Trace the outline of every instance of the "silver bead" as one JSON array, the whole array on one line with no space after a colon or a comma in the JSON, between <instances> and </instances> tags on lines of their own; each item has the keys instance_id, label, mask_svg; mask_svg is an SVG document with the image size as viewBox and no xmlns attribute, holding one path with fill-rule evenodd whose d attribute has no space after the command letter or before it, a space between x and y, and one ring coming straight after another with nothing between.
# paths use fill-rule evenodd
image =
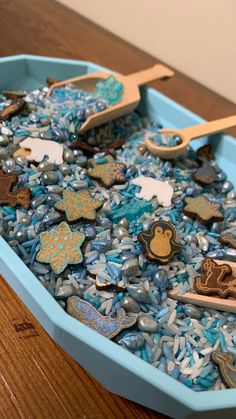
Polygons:
<instances>
[{"instance_id":1,"label":"silver bead","mask_svg":"<svg viewBox=\"0 0 236 419\"><path fill-rule=\"evenodd\" d=\"M101 209L101 212L105 213L109 213L111 211L111 207L109 201L105 201Z\"/></svg>"},{"instance_id":2,"label":"silver bead","mask_svg":"<svg viewBox=\"0 0 236 419\"><path fill-rule=\"evenodd\" d=\"M62 193L64 189L63 187L56 185L49 185L48 187L47 185L47 190L51 193L56 194L60 194L58 195L62 194Z\"/></svg>"},{"instance_id":3,"label":"silver bead","mask_svg":"<svg viewBox=\"0 0 236 419\"><path fill-rule=\"evenodd\" d=\"M71 187L76 190L83 189L87 188L88 186L88 185L87 181L81 180L77 180L79 181L74 181L71 183Z\"/></svg>"},{"instance_id":4,"label":"silver bead","mask_svg":"<svg viewBox=\"0 0 236 419\"><path fill-rule=\"evenodd\" d=\"M52 171L48 171L50 172L43 173L42 178L41 176L42 182L45 185L55 185L53 184L57 183L58 179L57 173Z\"/></svg>"},{"instance_id":5,"label":"silver bead","mask_svg":"<svg viewBox=\"0 0 236 419\"><path fill-rule=\"evenodd\" d=\"M140 312L140 308L138 303L131 297L129 296L125 296L122 301L121 300L120 306L125 309L126 312L138 313Z\"/></svg>"},{"instance_id":6,"label":"silver bead","mask_svg":"<svg viewBox=\"0 0 236 419\"><path fill-rule=\"evenodd\" d=\"M14 159L10 158L9 158L5 161L5 165L8 167L14 166L15 164L15 163Z\"/></svg>"},{"instance_id":7,"label":"silver bead","mask_svg":"<svg viewBox=\"0 0 236 419\"><path fill-rule=\"evenodd\" d=\"M127 229L129 225L127 220L128 219L124 218L122 219L118 222L117 226L122 227L126 229Z\"/></svg>"},{"instance_id":8,"label":"silver bead","mask_svg":"<svg viewBox=\"0 0 236 419\"><path fill-rule=\"evenodd\" d=\"M7 157L8 153L7 149L2 147L0 147L0 159Z\"/></svg>"},{"instance_id":9,"label":"silver bead","mask_svg":"<svg viewBox=\"0 0 236 419\"><path fill-rule=\"evenodd\" d=\"M125 228L121 227L118 227L114 229L113 232L114 238L115 236L118 240L122 240L125 237L129 237L129 233Z\"/></svg>"},{"instance_id":10,"label":"silver bead","mask_svg":"<svg viewBox=\"0 0 236 419\"><path fill-rule=\"evenodd\" d=\"M42 194L32 199L31 203L31 207L34 209L35 209L45 201L46 197L46 195Z\"/></svg>"},{"instance_id":11,"label":"silver bead","mask_svg":"<svg viewBox=\"0 0 236 419\"><path fill-rule=\"evenodd\" d=\"M143 220L143 230L146 231L147 231L153 222L153 220L148 218L147 218Z\"/></svg>"},{"instance_id":12,"label":"silver bead","mask_svg":"<svg viewBox=\"0 0 236 419\"><path fill-rule=\"evenodd\" d=\"M140 272L139 267L139 263L137 259L128 259L123 265L121 269L122 273L126 276L135 276L139 274Z\"/></svg>"},{"instance_id":13,"label":"silver bead","mask_svg":"<svg viewBox=\"0 0 236 419\"><path fill-rule=\"evenodd\" d=\"M73 151L69 149L65 149L63 155L63 160L68 163L73 163L75 161L75 157Z\"/></svg>"},{"instance_id":14,"label":"silver bead","mask_svg":"<svg viewBox=\"0 0 236 419\"><path fill-rule=\"evenodd\" d=\"M26 214L26 215L22 217L20 222L21 222L22 225L26 226L30 224L31 224L32 218L31 216Z\"/></svg>"},{"instance_id":15,"label":"silver bead","mask_svg":"<svg viewBox=\"0 0 236 419\"><path fill-rule=\"evenodd\" d=\"M139 302L150 302L150 299L147 291L142 283L141 284L137 283L139 284L131 284L127 286L127 290L130 296Z\"/></svg>"},{"instance_id":16,"label":"silver bead","mask_svg":"<svg viewBox=\"0 0 236 419\"><path fill-rule=\"evenodd\" d=\"M145 339L142 333L134 332L132 332L127 334L117 342L119 343L117 344L127 347L127 348L132 350L136 350L143 347L145 343Z\"/></svg>"},{"instance_id":17,"label":"silver bead","mask_svg":"<svg viewBox=\"0 0 236 419\"><path fill-rule=\"evenodd\" d=\"M15 236L18 242L21 243L27 240L27 233L24 231L18 231Z\"/></svg>"},{"instance_id":18,"label":"silver bead","mask_svg":"<svg viewBox=\"0 0 236 419\"><path fill-rule=\"evenodd\" d=\"M224 255L225 253L225 258L230 261L235 262L236 262L236 249L230 248L229 248L225 250Z\"/></svg>"},{"instance_id":19,"label":"silver bead","mask_svg":"<svg viewBox=\"0 0 236 419\"><path fill-rule=\"evenodd\" d=\"M55 168L54 164L49 162L44 161L42 162L38 165L38 170L42 172L46 172L54 170Z\"/></svg>"},{"instance_id":20,"label":"silver bead","mask_svg":"<svg viewBox=\"0 0 236 419\"><path fill-rule=\"evenodd\" d=\"M84 232L84 233L87 239L94 239L96 236L96 229L91 225L87 225L86 227L85 225Z\"/></svg>"},{"instance_id":21,"label":"silver bead","mask_svg":"<svg viewBox=\"0 0 236 419\"><path fill-rule=\"evenodd\" d=\"M23 156L17 156L15 159L16 164L17 164L23 167L28 165L28 163L27 159Z\"/></svg>"},{"instance_id":22,"label":"silver bead","mask_svg":"<svg viewBox=\"0 0 236 419\"><path fill-rule=\"evenodd\" d=\"M76 294L76 291L73 285L69 284L65 284L61 286L60 287L55 293L55 297L58 299L64 299L68 298L73 295Z\"/></svg>"},{"instance_id":23,"label":"silver bead","mask_svg":"<svg viewBox=\"0 0 236 419\"><path fill-rule=\"evenodd\" d=\"M185 304L183 307L184 311L186 315L186 316L196 319L200 320L202 313L201 309L191 304Z\"/></svg>"},{"instance_id":24,"label":"silver bead","mask_svg":"<svg viewBox=\"0 0 236 419\"><path fill-rule=\"evenodd\" d=\"M198 245L200 248L201 249L205 252L207 252L209 247L209 242L207 238L201 233L196 233L195 235L197 239Z\"/></svg>"},{"instance_id":25,"label":"silver bead","mask_svg":"<svg viewBox=\"0 0 236 419\"><path fill-rule=\"evenodd\" d=\"M137 326L139 330L143 332L154 333L157 331L158 327L159 327L157 322L150 316L146 315L143 315L138 318Z\"/></svg>"},{"instance_id":26,"label":"silver bead","mask_svg":"<svg viewBox=\"0 0 236 419\"><path fill-rule=\"evenodd\" d=\"M227 181L224 182L222 186L222 193L226 193L230 192L233 188L233 186L232 182L227 180Z\"/></svg>"},{"instance_id":27,"label":"silver bead","mask_svg":"<svg viewBox=\"0 0 236 419\"><path fill-rule=\"evenodd\" d=\"M65 163L64 163L60 165L59 169L60 171L63 175L63 176L70 175L72 171L71 167Z\"/></svg>"},{"instance_id":28,"label":"silver bead","mask_svg":"<svg viewBox=\"0 0 236 419\"><path fill-rule=\"evenodd\" d=\"M9 138L6 136L2 136L1 134L0 139L0 146L3 146L8 145L9 141Z\"/></svg>"}]
</instances>

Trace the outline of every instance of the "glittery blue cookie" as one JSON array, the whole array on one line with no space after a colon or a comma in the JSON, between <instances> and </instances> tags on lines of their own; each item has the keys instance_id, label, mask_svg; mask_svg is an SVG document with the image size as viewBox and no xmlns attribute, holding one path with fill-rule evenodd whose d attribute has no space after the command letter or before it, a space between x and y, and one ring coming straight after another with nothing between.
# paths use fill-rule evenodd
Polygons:
<instances>
[{"instance_id":1,"label":"glittery blue cookie","mask_svg":"<svg viewBox=\"0 0 236 419\"><path fill-rule=\"evenodd\" d=\"M133 221L139 218L146 212L151 212L153 211L153 207L151 203L144 200L136 200L138 201L129 202L128 204L124 205L118 209L115 210L110 213L109 216L113 222L114 223L118 223L121 219L125 218L129 221Z\"/></svg>"}]
</instances>

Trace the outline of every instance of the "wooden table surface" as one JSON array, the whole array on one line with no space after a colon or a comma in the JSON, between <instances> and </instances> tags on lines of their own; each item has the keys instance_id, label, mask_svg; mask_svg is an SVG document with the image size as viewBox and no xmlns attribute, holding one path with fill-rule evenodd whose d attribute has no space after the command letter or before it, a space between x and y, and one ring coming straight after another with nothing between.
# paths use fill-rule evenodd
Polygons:
<instances>
[{"instance_id":1,"label":"wooden table surface","mask_svg":"<svg viewBox=\"0 0 236 419\"><path fill-rule=\"evenodd\" d=\"M0 306L1 310L0 323L0 418L38 419L45 418L55 419L66 418L154 418L163 419L163 416L112 394L107 391L94 379L89 375L49 337L4 280L0 277ZM147 68L158 60L132 46L61 5L51 0L0 0L0 56L24 53L79 59L95 62L125 74ZM152 82L152 86L207 119L211 119L236 114L236 106L180 73L176 72L176 76L167 82ZM228 131L236 136L236 128ZM99 1L95 4L99 8Z\"/></svg>"}]
</instances>

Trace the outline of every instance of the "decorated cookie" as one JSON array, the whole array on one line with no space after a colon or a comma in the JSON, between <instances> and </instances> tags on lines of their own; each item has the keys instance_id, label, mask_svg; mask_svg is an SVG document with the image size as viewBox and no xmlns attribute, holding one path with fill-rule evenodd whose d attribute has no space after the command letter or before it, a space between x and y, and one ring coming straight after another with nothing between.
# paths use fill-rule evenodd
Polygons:
<instances>
[{"instance_id":1,"label":"decorated cookie","mask_svg":"<svg viewBox=\"0 0 236 419\"><path fill-rule=\"evenodd\" d=\"M76 296L71 296L67 301L67 312L74 317L84 324L90 327L94 330L98 332L109 339L111 339L117 335L121 330L131 327L136 323L136 316L126 316L125 309L119 308L117 312L117 317L104 316L97 311L95 307L88 302L83 300Z\"/></svg>"},{"instance_id":2,"label":"decorated cookie","mask_svg":"<svg viewBox=\"0 0 236 419\"><path fill-rule=\"evenodd\" d=\"M19 144L21 148L25 149L30 150L30 154L26 156L27 160L32 161L38 162L42 162L45 156L48 156L48 162L54 163L59 165L63 163L63 146L55 141L46 140L42 140L38 138L32 138L28 137Z\"/></svg>"},{"instance_id":3,"label":"decorated cookie","mask_svg":"<svg viewBox=\"0 0 236 419\"><path fill-rule=\"evenodd\" d=\"M19 99L25 97L27 93L25 92L27 91L18 91L10 90L6 90L1 93L8 99L12 99L14 100Z\"/></svg>"},{"instance_id":4,"label":"decorated cookie","mask_svg":"<svg viewBox=\"0 0 236 419\"><path fill-rule=\"evenodd\" d=\"M63 193L63 199L55 204L55 207L60 210L65 211L66 215L68 221L71 222L75 221L81 218L88 220L96 220L96 209L100 208L102 204L100 200L93 198L87 190L83 190L78 192L75 192L70 189L66 189Z\"/></svg>"},{"instance_id":5,"label":"decorated cookie","mask_svg":"<svg viewBox=\"0 0 236 419\"><path fill-rule=\"evenodd\" d=\"M221 210L221 206L220 204L209 201L206 197L202 196L197 196L199 197L193 198L188 197L185 200L186 205L183 210L183 213L191 218L199 220L202 224L207 224L211 222L218 221L222 221L224 218L223 214Z\"/></svg>"},{"instance_id":6,"label":"decorated cookie","mask_svg":"<svg viewBox=\"0 0 236 419\"><path fill-rule=\"evenodd\" d=\"M132 180L132 184L137 185L141 187L141 191L138 193L136 193L136 197L139 198L143 198L148 201L149 201L155 196L157 197L159 204L163 206L163 207L167 207L171 206L171 200L173 196L173 191L174 193L172 186L165 182L149 177L144 176L140 176Z\"/></svg>"},{"instance_id":7,"label":"decorated cookie","mask_svg":"<svg viewBox=\"0 0 236 419\"><path fill-rule=\"evenodd\" d=\"M5 120L21 111L26 104L26 102L22 99L18 99L16 100L6 107L0 112L0 119Z\"/></svg>"},{"instance_id":8,"label":"decorated cookie","mask_svg":"<svg viewBox=\"0 0 236 419\"><path fill-rule=\"evenodd\" d=\"M68 264L77 264L81 263L83 259L80 248L85 238L85 234L78 232L72 232L70 228L66 222L62 222L54 230L47 232L42 232L39 236L41 244L41 248L37 256L37 261L45 263L49 263L56 274L62 273Z\"/></svg>"},{"instance_id":9,"label":"decorated cookie","mask_svg":"<svg viewBox=\"0 0 236 419\"><path fill-rule=\"evenodd\" d=\"M97 160L92 160L91 163L93 167L89 170L89 174L91 178L98 179L102 181L105 186L111 186L115 183L124 183L126 179L126 178L123 172L126 167L125 164L118 162L114 161L114 159L110 156L106 156L101 163L97 162L95 161Z\"/></svg>"},{"instance_id":10,"label":"decorated cookie","mask_svg":"<svg viewBox=\"0 0 236 419\"><path fill-rule=\"evenodd\" d=\"M144 200L135 200L137 201L130 202L113 211L108 214L109 218L115 223L118 223L121 219L125 218L128 221L133 221L141 217L144 213L153 211L153 207L151 203L147 202Z\"/></svg>"},{"instance_id":11,"label":"decorated cookie","mask_svg":"<svg viewBox=\"0 0 236 419\"><path fill-rule=\"evenodd\" d=\"M13 191L12 192L13 185L17 180L17 176L14 174L7 174L1 171L0 172L0 204L8 204L14 207L18 204L27 209L30 205L30 190L27 188L23 188Z\"/></svg>"},{"instance_id":12,"label":"decorated cookie","mask_svg":"<svg viewBox=\"0 0 236 419\"><path fill-rule=\"evenodd\" d=\"M215 159L214 154L212 152L212 148L210 144L207 144L201 147L197 150L197 157L199 161L204 162L211 161Z\"/></svg>"},{"instance_id":13,"label":"decorated cookie","mask_svg":"<svg viewBox=\"0 0 236 419\"><path fill-rule=\"evenodd\" d=\"M225 352L215 351L211 353L211 359L218 367L221 378L225 385L230 388L236 388L236 367L234 364L234 355L229 352Z\"/></svg>"},{"instance_id":14,"label":"decorated cookie","mask_svg":"<svg viewBox=\"0 0 236 419\"><path fill-rule=\"evenodd\" d=\"M176 231L174 227L171 223L163 221L157 221L152 224L147 232L142 232L138 234L138 240L143 244L146 258L151 261L157 261L163 264L165 264L169 262L175 254L179 253L182 249L182 246L176 242Z\"/></svg>"},{"instance_id":15,"label":"decorated cookie","mask_svg":"<svg viewBox=\"0 0 236 419\"><path fill-rule=\"evenodd\" d=\"M232 278L232 270L229 264L217 264L213 259L207 258L203 260L202 267L204 273L203 276L197 277L195 278L194 287L196 291L200 294L209 295L217 295L222 298L226 298L230 296L236 298L236 278Z\"/></svg>"},{"instance_id":16,"label":"decorated cookie","mask_svg":"<svg viewBox=\"0 0 236 419\"><path fill-rule=\"evenodd\" d=\"M217 174L215 170L210 164L206 162L207 163L203 163L203 165L195 171L193 175L193 179L197 182L203 185L209 185L216 181L217 179Z\"/></svg>"},{"instance_id":17,"label":"decorated cookie","mask_svg":"<svg viewBox=\"0 0 236 419\"><path fill-rule=\"evenodd\" d=\"M224 233L221 233L219 241L223 244L229 246L231 248L232 248L236 249L236 231L232 232Z\"/></svg>"}]
</instances>

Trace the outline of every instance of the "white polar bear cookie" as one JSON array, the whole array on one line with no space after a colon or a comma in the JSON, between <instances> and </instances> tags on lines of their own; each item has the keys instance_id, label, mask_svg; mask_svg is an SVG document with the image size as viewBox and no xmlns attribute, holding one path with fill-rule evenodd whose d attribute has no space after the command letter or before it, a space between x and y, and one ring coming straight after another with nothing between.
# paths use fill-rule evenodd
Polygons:
<instances>
[{"instance_id":1,"label":"white polar bear cookie","mask_svg":"<svg viewBox=\"0 0 236 419\"><path fill-rule=\"evenodd\" d=\"M54 141L46 140L42 140L38 138L32 138L28 137L20 143L20 147L26 149L30 149L31 153L25 157L28 159L26 160L38 162L42 162L45 156L48 156L48 162L54 163L59 165L63 163L63 159L62 157L63 153L63 149L62 145Z\"/></svg>"},{"instance_id":2,"label":"white polar bear cookie","mask_svg":"<svg viewBox=\"0 0 236 419\"><path fill-rule=\"evenodd\" d=\"M163 207L167 207L171 206L171 201L174 191L171 185L167 183L150 177L146 177L142 175L132 180L132 184L137 185L141 187L141 191L138 193L136 193L136 197L139 198L143 198L148 201L149 201L155 196L157 197L159 204L163 206Z\"/></svg>"}]
</instances>

